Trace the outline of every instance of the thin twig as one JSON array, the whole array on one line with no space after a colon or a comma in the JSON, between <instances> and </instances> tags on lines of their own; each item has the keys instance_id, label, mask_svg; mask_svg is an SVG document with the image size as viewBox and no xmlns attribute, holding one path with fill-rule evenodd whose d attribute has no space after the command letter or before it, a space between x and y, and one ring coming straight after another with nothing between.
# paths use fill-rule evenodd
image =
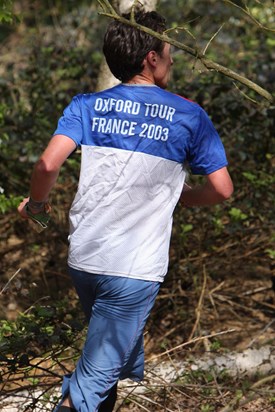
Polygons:
<instances>
[{"instance_id":1,"label":"thin twig","mask_svg":"<svg viewBox=\"0 0 275 412\"><path fill-rule=\"evenodd\" d=\"M50 296L46 296L42 297L38 299L28 308L22 313L27 314L31 311L31 310L35 308L38 303L44 300L46 300L50 299Z\"/></svg>"},{"instance_id":2,"label":"thin twig","mask_svg":"<svg viewBox=\"0 0 275 412\"><path fill-rule=\"evenodd\" d=\"M224 26L224 22L212 37L211 37L204 49L202 53L204 54L202 55L205 55L208 48L210 44L219 33L223 27Z\"/></svg>"},{"instance_id":3,"label":"thin twig","mask_svg":"<svg viewBox=\"0 0 275 412\"><path fill-rule=\"evenodd\" d=\"M147 412L151 412L150 409L148 409L142 405L138 402L133 399L131 399L131 402L138 406L142 409L146 411Z\"/></svg>"},{"instance_id":4,"label":"thin twig","mask_svg":"<svg viewBox=\"0 0 275 412\"><path fill-rule=\"evenodd\" d=\"M222 0L226 3L228 3L233 6L239 9L249 17L257 26L266 31L268 31L275 32L275 29L272 29L265 26L260 23L251 13L248 7L244 8L235 3L230 0Z\"/></svg>"},{"instance_id":5,"label":"thin twig","mask_svg":"<svg viewBox=\"0 0 275 412\"><path fill-rule=\"evenodd\" d=\"M185 27L181 26L175 26L177 27L172 27L166 30L165 29L165 34L171 33L172 32L176 32L176 34L178 30L181 31L182 31L186 32L189 36L193 38L193 40L196 40L195 36Z\"/></svg>"},{"instance_id":6,"label":"thin twig","mask_svg":"<svg viewBox=\"0 0 275 412\"><path fill-rule=\"evenodd\" d=\"M165 339L166 338L172 334L177 330L182 327L186 325L186 321L185 321L183 322L182 322L178 324L174 327L166 332L165 334L161 336L161 340Z\"/></svg>"},{"instance_id":7,"label":"thin twig","mask_svg":"<svg viewBox=\"0 0 275 412\"><path fill-rule=\"evenodd\" d=\"M272 286L262 286L264 287L259 287L252 290L247 291L242 293L242 296L248 296L269 290L273 289L272 288Z\"/></svg>"},{"instance_id":8,"label":"thin twig","mask_svg":"<svg viewBox=\"0 0 275 412\"><path fill-rule=\"evenodd\" d=\"M259 103L254 99L253 99L246 94L246 93L241 90L235 82L233 82L233 83L236 88L240 93L241 94L246 98L252 102L256 104Z\"/></svg>"},{"instance_id":9,"label":"thin twig","mask_svg":"<svg viewBox=\"0 0 275 412\"><path fill-rule=\"evenodd\" d=\"M274 312L275 308L275 305L264 302L258 301L257 299L253 298L251 298L252 301L258 305L260 305L268 308L269 309L273 310Z\"/></svg>"},{"instance_id":10,"label":"thin twig","mask_svg":"<svg viewBox=\"0 0 275 412\"><path fill-rule=\"evenodd\" d=\"M223 302L225 302L231 306L231 307L236 306L237 308L241 308L244 312L250 312L255 315L257 314L257 311L254 309L244 305L238 303L222 295L217 294L213 294L214 297L219 300Z\"/></svg>"},{"instance_id":11,"label":"thin twig","mask_svg":"<svg viewBox=\"0 0 275 412\"><path fill-rule=\"evenodd\" d=\"M234 411L236 406L241 407L249 403L253 400L259 397L259 395L258 394L254 392L254 390L263 385L274 380L275 380L275 374L268 376L261 379L253 384L250 388L249 392L245 395L245 399L239 399L239 396L235 397L226 407L222 408L219 412L232 412Z\"/></svg>"},{"instance_id":12,"label":"thin twig","mask_svg":"<svg viewBox=\"0 0 275 412\"><path fill-rule=\"evenodd\" d=\"M268 330L275 321L275 319L274 319L270 321L259 334L256 334L258 335L254 337L248 345L248 347L251 347L260 336Z\"/></svg>"},{"instance_id":13,"label":"thin twig","mask_svg":"<svg viewBox=\"0 0 275 412\"><path fill-rule=\"evenodd\" d=\"M141 399L147 401L147 402L157 406L161 406L162 408L162 405L159 405L161 404L149 398L144 395L140 394L137 394L136 396ZM170 409L166 408L165 410L168 412L174 412ZM139 404L139 406L143 406L141 405Z\"/></svg>"},{"instance_id":14,"label":"thin twig","mask_svg":"<svg viewBox=\"0 0 275 412\"><path fill-rule=\"evenodd\" d=\"M21 268L19 268L12 276L0 292L0 296L7 290L9 286L12 281L17 275L21 270Z\"/></svg>"},{"instance_id":15,"label":"thin twig","mask_svg":"<svg viewBox=\"0 0 275 412\"><path fill-rule=\"evenodd\" d=\"M197 307L195 311L196 313L196 320L191 333L189 337L189 341L190 340L192 339L197 328L200 320L202 307L204 295L205 294L207 278L206 272L205 265L203 265L203 283L201 292Z\"/></svg>"},{"instance_id":16,"label":"thin twig","mask_svg":"<svg viewBox=\"0 0 275 412\"><path fill-rule=\"evenodd\" d=\"M217 291L218 290L222 288L225 283L225 281L222 281L221 283L216 286L210 291L209 292L210 295Z\"/></svg>"},{"instance_id":17,"label":"thin twig","mask_svg":"<svg viewBox=\"0 0 275 412\"><path fill-rule=\"evenodd\" d=\"M187 346L202 340L205 339L211 338L222 335L235 332L236 331L235 327L234 329L230 329L228 330L199 337L189 340L191 341L185 342L160 354L152 356L147 362L151 361L150 362L167 354L182 348L183 347Z\"/></svg>"},{"instance_id":18,"label":"thin twig","mask_svg":"<svg viewBox=\"0 0 275 412\"><path fill-rule=\"evenodd\" d=\"M130 19L134 24L135 22L135 10L137 6L138 3L140 3L139 0L134 0L134 1L131 7L130 15Z\"/></svg>"}]
</instances>

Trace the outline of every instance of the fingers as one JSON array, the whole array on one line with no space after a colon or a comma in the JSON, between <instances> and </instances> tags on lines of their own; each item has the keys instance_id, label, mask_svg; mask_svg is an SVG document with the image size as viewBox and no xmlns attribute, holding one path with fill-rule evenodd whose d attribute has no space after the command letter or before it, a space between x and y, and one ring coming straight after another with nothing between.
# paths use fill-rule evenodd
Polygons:
<instances>
[{"instance_id":1,"label":"fingers","mask_svg":"<svg viewBox=\"0 0 275 412\"><path fill-rule=\"evenodd\" d=\"M48 203L46 203L45 206L45 211L46 213L50 213L52 209L51 205Z\"/></svg>"},{"instance_id":2,"label":"fingers","mask_svg":"<svg viewBox=\"0 0 275 412\"><path fill-rule=\"evenodd\" d=\"M25 210L25 206L28 201L29 201L29 197L25 198L24 198L22 202L19 205L17 209L17 210L19 214L23 219L27 219L28 218L27 214Z\"/></svg>"}]
</instances>

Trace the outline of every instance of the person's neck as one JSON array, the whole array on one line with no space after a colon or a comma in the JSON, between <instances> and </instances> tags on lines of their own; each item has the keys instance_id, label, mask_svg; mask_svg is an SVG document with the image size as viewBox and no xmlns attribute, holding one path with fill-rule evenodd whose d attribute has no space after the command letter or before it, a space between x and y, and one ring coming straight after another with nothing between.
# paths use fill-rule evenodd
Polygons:
<instances>
[{"instance_id":1,"label":"person's neck","mask_svg":"<svg viewBox=\"0 0 275 412\"><path fill-rule=\"evenodd\" d=\"M130 84L140 84L155 85L154 79L150 76L142 74L140 74L135 76L127 82L125 83Z\"/></svg>"}]
</instances>

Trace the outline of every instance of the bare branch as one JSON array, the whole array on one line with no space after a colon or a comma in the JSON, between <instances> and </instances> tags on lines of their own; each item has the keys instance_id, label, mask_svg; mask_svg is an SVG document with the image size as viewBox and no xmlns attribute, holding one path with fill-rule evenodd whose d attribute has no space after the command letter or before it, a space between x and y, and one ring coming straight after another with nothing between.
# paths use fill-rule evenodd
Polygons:
<instances>
[{"instance_id":1,"label":"bare branch","mask_svg":"<svg viewBox=\"0 0 275 412\"><path fill-rule=\"evenodd\" d=\"M236 410L237 406L239 411L239 407L241 407L249 403L253 400L258 398L259 397L259 393L254 390L261 386L266 384L268 382L274 381L275 379L275 374L268 376L261 379L253 384L250 388L248 392L244 398L244 396L240 399L239 400L239 396L235 397L229 404L220 410L220 412L232 412ZM270 391L270 396L272 393L272 391Z\"/></svg>"},{"instance_id":2,"label":"bare branch","mask_svg":"<svg viewBox=\"0 0 275 412\"><path fill-rule=\"evenodd\" d=\"M9 286L12 281L17 275L20 272L21 268L19 268L12 276L8 281L6 285L4 286L0 292L0 296L7 290Z\"/></svg>"},{"instance_id":3,"label":"bare branch","mask_svg":"<svg viewBox=\"0 0 275 412\"><path fill-rule=\"evenodd\" d=\"M233 82L233 83L236 88L236 90L237 88L240 94L241 94L247 99L251 101L256 104L257 104L257 101L248 96L248 95L241 90L235 82Z\"/></svg>"},{"instance_id":4,"label":"bare branch","mask_svg":"<svg viewBox=\"0 0 275 412\"><path fill-rule=\"evenodd\" d=\"M185 27L181 26L178 26L170 28L165 31L165 34L167 34L171 32L179 33L177 32L179 31L185 31L189 36L193 38L193 40L196 40L195 36Z\"/></svg>"},{"instance_id":5,"label":"bare branch","mask_svg":"<svg viewBox=\"0 0 275 412\"><path fill-rule=\"evenodd\" d=\"M115 11L110 4L108 0L99 0L99 3L104 10L98 14L105 16L115 19L123 23L139 29L140 30L145 32L162 41L170 44L182 50L196 58L200 60L203 65L209 70L214 71L239 82L255 92L266 99L269 103L273 103L273 96L266 90L252 81L230 69L220 64L213 61L205 56L204 52L200 51L199 49L190 47L178 41L167 35L167 33L161 34L154 31L147 27L143 26L139 24L134 21L129 20L118 14Z\"/></svg>"},{"instance_id":6,"label":"bare branch","mask_svg":"<svg viewBox=\"0 0 275 412\"><path fill-rule=\"evenodd\" d=\"M229 4L239 9L245 14L259 27L263 30L268 31L275 33L275 29L272 29L261 24L251 13L247 5L245 5L245 8L242 7L236 4L232 1L230 0L223 0L224 2Z\"/></svg>"},{"instance_id":7,"label":"bare branch","mask_svg":"<svg viewBox=\"0 0 275 412\"><path fill-rule=\"evenodd\" d=\"M224 22L212 37L211 37L203 51L203 55L205 55L208 48L210 44L219 33L222 29L224 25Z\"/></svg>"},{"instance_id":8,"label":"bare branch","mask_svg":"<svg viewBox=\"0 0 275 412\"><path fill-rule=\"evenodd\" d=\"M98 2L101 7L104 11L104 13L107 17L108 16L115 18L115 16L119 16L108 0L98 0ZM101 14L100 12L99 14Z\"/></svg>"},{"instance_id":9,"label":"bare branch","mask_svg":"<svg viewBox=\"0 0 275 412\"><path fill-rule=\"evenodd\" d=\"M222 335L235 332L237 330L232 328L227 330L211 334L202 336L196 338L192 338L191 340L182 343L173 348L166 350L166 351L156 355L154 355L147 361L152 361L163 356L175 351L184 347L200 341Z\"/></svg>"},{"instance_id":10,"label":"bare branch","mask_svg":"<svg viewBox=\"0 0 275 412\"><path fill-rule=\"evenodd\" d=\"M203 301L205 293L207 280L207 276L206 272L205 265L203 265L203 284L197 307L195 311L196 315L196 320L191 333L189 337L189 342L193 337L199 324L202 310Z\"/></svg>"},{"instance_id":11,"label":"bare branch","mask_svg":"<svg viewBox=\"0 0 275 412\"><path fill-rule=\"evenodd\" d=\"M134 1L131 8L131 16L130 18L132 22L135 22L135 10L138 3L140 3L139 0L134 0Z\"/></svg>"}]
</instances>

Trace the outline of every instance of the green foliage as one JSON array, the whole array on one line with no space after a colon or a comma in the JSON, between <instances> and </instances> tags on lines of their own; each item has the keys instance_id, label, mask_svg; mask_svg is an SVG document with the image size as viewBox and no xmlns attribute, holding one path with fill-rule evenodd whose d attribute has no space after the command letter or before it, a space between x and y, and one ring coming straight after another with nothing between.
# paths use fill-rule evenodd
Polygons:
<instances>
[{"instance_id":1,"label":"green foliage","mask_svg":"<svg viewBox=\"0 0 275 412\"><path fill-rule=\"evenodd\" d=\"M22 197L18 196L14 196L12 195L8 197L4 196L6 195L2 193L0 195L0 213L4 214L11 211L16 208L22 199Z\"/></svg>"},{"instance_id":2,"label":"green foliage","mask_svg":"<svg viewBox=\"0 0 275 412\"><path fill-rule=\"evenodd\" d=\"M3 22L8 23L12 23L13 19L13 10L12 12L13 6L13 0L0 0L0 23Z\"/></svg>"},{"instance_id":3,"label":"green foliage","mask_svg":"<svg viewBox=\"0 0 275 412\"><path fill-rule=\"evenodd\" d=\"M188 239L188 235L192 232L193 228L193 224L181 224L180 227L181 231L180 236L183 243Z\"/></svg>"},{"instance_id":4,"label":"green foliage","mask_svg":"<svg viewBox=\"0 0 275 412\"><path fill-rule=\"evenodd\" d=\"M267 245L261 249L261 255L265 256L263 264L268 266L273 256L273 250L271 229L274 224L274 112L274 106L268 108L253 93L239 85L235 85L228 79L214 72L206 71L199 62L180 51L174 51L173 80L170 85L173 91L196 102L205 108L220 134L226 149L229 165L229 171L232 177L235 189L232 199L225 203L212 208L194 209L178 209L174 220L175 224L172 242L174 248L179 244L185 246L177 253L177 259L195 258L196 254L206 255L207 259L225 246L227 241L240 241L245 235L265 239ZM271 31L263 30L239 9L223 2L208 1L208 13L205 12L206 2L191 0L181 3L183 8L177 7L178 17L173 16L173 7L177 6L172 0L170 12L166 15L170 21L184 27L196 37L196 46L202 50L214 34L218 33L208 45L206 55L226 66L244 74L271 92L273 91L274 75L273 51L271 47L274 35ZM274 15L271 3L265 4L249 0L247 5L252 14L261 24L274 29ZM194 46L194 40L185 29L173 34L187 45ZM190 264L187 271L194 285L196 281L196 271ZM223 268L216 269L210 264L210 271L213 276L223 273ZM225 259L230 268L231 258L229 254ZM194 229L186 233L182 227L190 227ZM260 254L253 258L260 260ZM171 265L170 271L175 268ZM194 184L199 183L194 179ZM255 101L249 100L247 96Z\"/></svg>"},{"instance_id":5,"label":"green foliage","mask_svg":"<svg viewBox=\"0 0 275 412\"><path fill-rule=\"evenodd\" d=\"M0 350L4 360L12 354L13 366L16 364L22 365L23 360L22 356L24 355L25 362L27 365L29 357L33 357L37 347L41 347L45 350L53 349L57 345L65 346L70 345L72 341L79 333L83 327L82 322L74 320L67 314L68 302L66 298L64 300L57 303L55 307L49 306L34 306L31 311L24 313L20 313L15 321L3 320L0 321Z\"/></svg>"},{"instance_id":6,"label":"green foliage","mask_svg":"<svg viewBox=\"0 0 275 412\"><path fill-rule=\"evenodd\" d=\"M24 313L20 313L15 321L11 320L0 320L0 385L2 394L8 390L10 382L16 385L19 390L24 388L30 391L42 384L46 388L39 400L43 404L47 404L47 408L52 405L51 410L58 400L56 394L51 395L51 388L56 385L61 381L65 365L73 367L77 358L79 357L79 351L83 344L83 334L82 332L84 323L78 313L78 309L71 306L69 299L64 299L56 302L55 306L34 306Z\"/></svg>"},{"instance_id":7,"label":"green foliage","mask_svg":"<svg viewBox=\"0 0 275 412\"><path fill-rule=\"evenodd\" d=\"M207 412L214 411L214 406L213 406L209 404L203 404L201 407L201 412Z\"/></svg>"},{"instance_id":8,"label":"green foliage","mask_svg":"<svg viewBox=\"0 0 275 412\"><path fill-rule=\"evenodd\" d=\"M237 208L234 207L229 210L229 214L233 220L238 222L239 221L246 220L248 216L244 213L238 208Z\"/></svg>"},{"instance_id":9,"label":"green foliage","mask_svg":"<svg viewBox=\"0 0 275 412\"><path fill-rule=\"evenodd\" d=\"M275 259L275 250L273 249L266 249L265 251L268 255L270 258L271 259Z\"/></svg>"},{"instance_id":10,"label":"green foliage","mask_svg":"<svg viewBox=\"0 0 275 412\"><path fill-rule=\"evenodd\" d=\"M217 235L221 234L223 231L225 226L223 222L222 218L219 217L214 215L212 218L213 226L214 224L215 231Z\"/></svg>"},{"instance_id":11,"label":"green foliage","mask_svg":"<svg viewBox=\"0 0 275 412\"><path fill-rule=\"evenodd\" d=\"M212 343L211 341L210 350L215 352L219 350L220 350L222 345L220 341L216 339L214 339Z\"/></svg>"},{"instance_id":12,"label":"green foliage","mask_svg":"<svg viewBox=\"0 0 275 412\"><path fill-rule=\"evenodd\" d=\"M36 19L32 20L33 14L26 12L24 16L25 20L30 26L26 28L25 38L13 62L7 66L5 75L0 78L0 173L3 178L1 185L8 196L21 194L28 189L31 169L49 140L56 127L57 120L61 115L64 108L70 101L75 94L92 90L95 84L100 61L98 49L100 38L91 31L91 23L97 26L95 9L82 6L81 1L72 13L68 12L73 8L70 1L65 8L61 2L57 4L55 9L43 9L43 4L38 2L35 9ZM60 19L60 24L68 29L58 33L59 25L47 26L47 38L40 31L39 25L44 24L45 15L55 19ZM66 174L66 166L63 175L71 179L70 173ZM12 169L12 179L9 177ZM25 62L22 66L20 59ZM77 33L74 27L78 27Z\"/></svg>"}]
</instances>

